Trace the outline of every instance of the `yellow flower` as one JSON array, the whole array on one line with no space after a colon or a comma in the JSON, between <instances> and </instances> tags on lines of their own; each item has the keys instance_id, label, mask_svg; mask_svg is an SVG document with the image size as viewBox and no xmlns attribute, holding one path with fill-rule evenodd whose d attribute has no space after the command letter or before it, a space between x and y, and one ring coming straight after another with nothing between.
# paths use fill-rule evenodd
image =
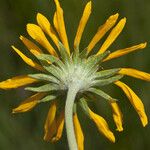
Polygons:
<instances>
[{"instance_id":1,"label":"yellow flower","mask_svg":"<svg viewBox=\"0 0 150 150\"><path fill-rule=\"evenodd\" d=\"M38 63L23 54L21 50L13 46L12 47L15 52L19 55L24 62L41 73L22 75L0 82L0 89L11 89L29 85L38 82L45 85L37 87L26 87L25 89L36 93L20 104L17 108L13 109L13 113L25 112L31 110L38 104L45 102L50 102L50 107L44 127L45 132L44 136L44 140L54 142L58 141L61 138L64 126L64 122L66 124L67 136L70 150L77 150L75 149L84 150L84 136L77 114L77 109L79 105L85 113L95 124L100 132L113 143L115 142L115 137L104 118L90 110L88 106L88 99L92 99L98 96L106 99L112 110L112 116L116 125L117 131L123 131L123 116L118 102L113 98L100 89L101 86L106 86L111 83L113 83L122 89L137 112L144 127L148 124L148 121L143 104L139 97L124 83L119 80L125 75L150 82L150 74L130 68L116 68L103 70L100 68L100 64L107 61L141 49L145 48L147 43L143 43L128 47L129 48L122 48L111 53L108 49L120 34L124 27L126 22L126 17L117 22L119 15L118 13L109 17L103 25L98 28L97 32L92 39L90 43L86 46L85 50L80 51L80 42L85 28L92 11L92 3L90 0L86 5L78 27L74 41L74 51L71 51L69 44L65 26L63 10L58 0L54 0L56 7L53 19L53 26L43 14L38 13L36 18L38 24L27 24L27 31L30 37L37 42L39 46L24 36L20 35L20 39L27 48L39 61ZM95 46L110 30L110 33L98 51L94 54L91 53ZM52 47L52 45L47 38L48 35L58 50Z\"/></svg>"}]
</instances>

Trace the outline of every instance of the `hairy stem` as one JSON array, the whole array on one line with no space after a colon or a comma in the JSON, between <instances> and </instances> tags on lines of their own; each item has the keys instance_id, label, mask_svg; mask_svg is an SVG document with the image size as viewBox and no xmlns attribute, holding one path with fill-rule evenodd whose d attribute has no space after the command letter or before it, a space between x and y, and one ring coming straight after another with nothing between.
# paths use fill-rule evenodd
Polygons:
<instances>
[{"instance_id":1,"label":"hairy stem","mask_svg":"<svg viewBox=\"0 0 150 150\"><path fill-rule=\"evenodd\" d=\"M75 134L74 130L73 119L73 106L77 92L78 92L78 88L74 86L71 86L68 90L67 98L66 102L65 111L65 117L66 129L68 142L69 148L71 150L78 150L77 145Z\"/></svg>"}]
</instances>

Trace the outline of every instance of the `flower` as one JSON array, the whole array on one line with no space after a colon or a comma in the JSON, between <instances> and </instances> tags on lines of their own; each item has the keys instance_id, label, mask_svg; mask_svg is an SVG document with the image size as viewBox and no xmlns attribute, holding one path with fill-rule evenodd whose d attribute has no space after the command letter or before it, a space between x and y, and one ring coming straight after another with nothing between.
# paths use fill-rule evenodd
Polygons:
<instances>
[{"instance_id":1,"label":"flower","mask_svg":"<svg viewBox=\"0 0 150 150\"><path fill-rule=\"evenodd\" d=\"M92 3L90 0L86 5L77 30L74 42L74 50L71 52L65 27L63 11L58 0L54 0L56 7L56 12L54 13L53 24L52 26L47 18L39 12L37 15L37 24L27 24L27 31L31 38L37 42L40 47L30 40L23 36L20 36L20 39L27 48L37 59L39 64L23 54L20 50L13 46L12 47L13 49L23 60L27 64L39 72L36 74L30 74L14 77L5 81L0 82L0 89L11 89L39 82L43 85L36 87L26 87L25 90L31 91L36 93L23 102L11 112L16 113L25 112L31 110L38 104L44 102L50 102L50 107L44 127L45 132L44 136L44 140L54 142L58 141L61 137L65 122L66 126L67 136L70 150L76 150L74 149L84 150L84 136L77 113L78 113L77 108L80 106L89 119L93 121L101 133L112 142L115 142L115 137L113 133L110 129L105 119L91 110L88 105L88 100L99 96L106 99L112 110L114 122L118 131L123 131L123 116L117 100L101 90L101 87L109 84L113 84L121 88L137 112L144 127L148 124L148 121L143 104L139 97L133 92L133 90L124 83L119 80L126 75L146 81L150 81L150 74L130 68L119 68L107 69L105 70L101 68L101 64L107 61L144 48L146 47L146 43L142 43L134 46L117 50L111 53L111 52L107 50L120 34L124 27L126 22L126 18L121 19L117 24L117 22L119 15L118 13L111 16L105 22L99 29L86 48L82 52L80 49L80 43L83 32L91 13L91 7ZM91 53L96 44L100 41L105 34L110 31L111 31L106 39L95 55ZM52 42L56 45L57 49L54 49L50 42L48 41L47 36L51 38Z\"/></svg>"}]
</instances>

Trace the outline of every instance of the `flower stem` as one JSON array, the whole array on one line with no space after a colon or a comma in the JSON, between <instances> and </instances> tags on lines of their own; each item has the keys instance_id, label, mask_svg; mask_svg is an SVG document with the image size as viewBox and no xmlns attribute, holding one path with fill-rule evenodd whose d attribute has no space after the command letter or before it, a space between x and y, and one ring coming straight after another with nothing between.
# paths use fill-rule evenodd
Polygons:
<instances>
[{"instance_id":1,"label":"flower stem","mask_svg":"<svg viewBox=\"0 0 150 150\"><path fill-rule=\"evenodd\" d=\"M69 150L78 150L77 145L75 134L74 130L73 119L73 107L76 95L78 91L78 88L74 86L71 86L68 90L67 98L66 102L65 111L65 117L66 129L68 142L69 148Z\"/></svg>"}]
</instances>

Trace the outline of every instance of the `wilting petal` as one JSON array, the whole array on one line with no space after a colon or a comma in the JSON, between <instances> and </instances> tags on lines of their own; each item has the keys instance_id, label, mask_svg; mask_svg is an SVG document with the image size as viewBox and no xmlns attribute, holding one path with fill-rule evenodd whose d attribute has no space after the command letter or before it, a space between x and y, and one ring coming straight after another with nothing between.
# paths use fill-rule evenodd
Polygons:
<instances>
[{"instance_id":1,"label":"wilting petal","mask_svg":"<svg viewBox=\"0 0 150 150\"><path fill-rule=\"evenodd\" d=\"M34 95L33 95L21 103L17 108L13 109L13 111L11 112L16 113L25 112L30 110L38 104L38 101L46 95L46 93L38 93Z\"/></svg>"},{"instance_id":2,"label":"wilting petal","mask_svg":"<svg viewBox=\"0 0 150 150\"><path fill-rule=\"evenodd\" d=\"M78 27L74 42L74 48L77 48L79 46L80 42L83 32L88 20L91 13L91 0L90 3L89 1L85 7L83 14Z\"/></svg>"},{"instance_id":3,"label":"wilting petal","mask_svg":"<svg viewBox=\"0 0 150 150\"><path fill-rule=\"evenodd\" d=\"M46 141L50 141L56 133L56 128L57 130L56 123L56 116L55 118L56 114L56 108L57 110L56 102L52 102L48 113L44 128L45 130L44 140Z\"/></svg>"},{"instance_id":4,"label":"wilting petal","mask_svg":"<svg viewBox=\"0 0 150 150\"><path fill-rule=\"evenodd\" d=\"M62 111L56 120L56 127L57 128L56 131L57 129L56 134L51 140L51 142L57 142L62 136L62 134L64 126L64 111Z\"/></svg>"},{"instance_id":5,"label":"wilting petal","mask_svg":"<svg viewBox=\"0 0 150 150\"><path fill-rule=\"evenodd\" d=\"M82 131L81 126L76 113L73 115L74 128L77 142L78 148L78 150L84 150L84 136Z\"/></svg>"},{"instance_id":6,"label":"wilting petal","mask_svg":"<svg viewBox=\"0 0 150 150\"><path fill-rule=\"evenodd\" d=\"M149 81L150 81L150 74L145 72L140 71L135 69L129 68L122 68L119 72L119 74L126 75L137 78L142 80Z\"/></svg>"},{"instance_id":7,"label":"wilting petal","mask_svg":"<svg viewBox=\"0 0 150 150\"><path fill-rule=\"evenodd\" d=\"M116 85L121 88L128 98L133 106L137 112L144 127L148 124L148 120L145 112L144 106L142 102L138 96L124 83L119 81L115 82Z\"/></svg>"},{"instance_id":8,"label":"wilting petal","mask_svg":"<svg viewBox=\"0 0 150 150\"><path fill-rule=\"evenodd\" d=\"M67 50L67 51L70 55L70 53L69 47L68 40L66 32L64 19L63 12L62 8L61 8L58 0L54 0L55 2L57 11L56 12L57 23L59 30L59 35L63 44Z\"/></svg>"},{"instance_id":9,"label":"wilting petal","mask_svg":"<svg viewBox=\"0 0 150 150\"><path fill-rule=\"evenodd\" d=\"M134 51L141 50L139 49L144 49L146 47L147 43L142 43L137 45L127 48L118 50L117 50L109 55L106 59L102 60L105 61L107 61L121 56L125 55Z\"/></svg>"},{"instance_id":10,"label":"wilting petal","mask_svg":"<svg viewBox=\"0 0 150 150\"><path fill-rule=\"evenodd\" d=\"M115 102L110 102L110 104L112 108L113 114L113 118L117 128L116 130L121 131L123 131L122 122L122 113L120 109L118 104Z\"/></svg>"},{"instance_id":11,"label":"wilting petal","mask_svg":"<svg viewBox=\"0 0 150 150\"><path fill-rule=\"evenodd\" d=\"M37 21L42 30L49 35L58 48L59 48L58 39L55 32L54 31L54 30L51 25L47 18L43 15L40 13L38 13L37 16Z\"/></svg>"},{"instance_id":12,"label":"wilting petal","mask_svg":"<svg viewBox=\"0 0 150 150\"><path fill-rule=\"evenodd\" d=\"M43 32L40 27L34 24L27 24L27 31L30 36L39 43L47 50L48 50L48 52L52 55L58 56L57 55L54 49L49 42Z\"/></svg>"},{"instance_id":13,"label":"wilting petal","mask_svg":"<svg viewBox=\"0 0 150 150\"><path fill-rule=\"evenodd\" d=\"M13 50L22 58L25 63L26 63L30 66L38 70L43 71L44 71L44 68L32 60L26 56L19 50L13 46L12 45Z\"/></svg>"},{"instance_id":14,"label":"wilting petal","mask_svg":"<svg viewBox=\"0 0 150 150\"><path fill-rule=\"evenodd\" d=\"M41 49L35 44L28 39L23 36L20 36L20 39L28 49L34 56L35 54L35 56L43 53Z\"/></svg>"},{"instance_id":15,"label":"wilting petal","mask_svg":"<svg viewBox=\"0 0 150 150\"><path fill-rule=\"evenodd\" d=\"M96 125L99 131L107 138L112 142L114 143L115 141L115 137L113 133L111 132L107 123L104 118L96 114L89 109L89 113L91 118L94 122Z\"/></svg>"},{"instance_id":16,"label":"wilting petal","mask_svg":"<svg viewBox=\"0 0 150 150\"><path fill-rule=\"evenodd\" d=\"M6 89L4 90L9 89L16 88L30 84L37 82L40 82L36 79L31 78L26 75L22 75L22 76L13 77L13 78L5 80L5 81L0 82L0 89Z\"/></svg>"},{"instance_id":17,"label":"wilting petal","mask_svg":"<svg viewBox=\"0 0 150 150\"><path fill-rule=\"evenodd\" d=\"M114 27L109 35L99 50L97 54L98 55L104 53L108 48L115 40L119 35L123 29L125 25L126 21L126 18L124 18L120 20L118 24Z\"/></svg>"},{"instance_id":18,"label":"wilting petal","mask_svg":"<svg viewBox=\"0 0 150 150\"><path fill-rule=\"evenodd\" d=\"M87 48L87 51L90 52L93 48L101 39L115 24L118 18L119 14L117 12L117 14L110 16L102 26L100 26L97 32L91 41Z\"/></svg>"}]
</instances>

